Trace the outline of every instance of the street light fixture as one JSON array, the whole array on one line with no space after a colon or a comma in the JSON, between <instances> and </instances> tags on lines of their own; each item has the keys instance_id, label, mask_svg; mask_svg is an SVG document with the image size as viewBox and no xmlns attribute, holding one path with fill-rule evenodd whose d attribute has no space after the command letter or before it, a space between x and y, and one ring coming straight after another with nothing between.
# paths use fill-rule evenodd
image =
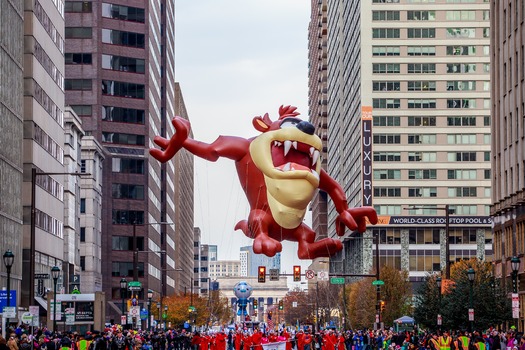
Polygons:
<instances>
[{"instance_id":1,"label":"street light fixture","mask_svg":"<svg viewBox=\"0 0 525 350\"><path fill-rule=\"evenodd\" d=\"M441 298L442 296L441 291L442 279L439 275L436 279L436 284L438 291L438 314L437 323L439 327L440 325L440 318Z\"/></svg>"},{"instance_id":2,"label":"street light fixture","mask_svg":"<svg viewBox=\"0 0 525 350\"><path fill-rule=\"evenodd\" d=\"M518 297L518 274L520 266L520 260L517 256L513 256L511 259L511 263L512 275L511 273L512 278L513 294L512 298L517 297ZM518 327L518 322L519 314L518 312L518 317L516 317L515 321L515 325L517 329ZM513 314L515 314L514 311Z\"/></svg>"},{"instance_id":3,"label":"street light fixture","mask_svg":"<svg viewBox=\"0 0 525 350\"><path fill-rule=\"evenodd\" d=\"M467 270L467 274L469 282L469 303L470 307L469 311L470 325L470 331L473 331L473 325L474 319L473 314L471 319L470 314L474 312L473 303L473 284L475 277L475 271L472 267Z\"/></svg>"},{"instance_id":4,"label":"street light fixture","mask_svg":"<svg viewBox=\"0 0 525 350\"><path fill-rule=\"evenodd\" d=\"M125 300L127 288L127 280L124 278L123 277L120 281L120 292L122 303L121 305L122 309L122 316L125 316ZM127 324L127 319L128 318L125 317L121 318L121 321L124 320L123 324Z\"/></svg>"},{"instance_id":5,"label":"street light fixture","mask_svg":"<svg viewBox=\"0 0 525 350\"><path fill-rule=\"evenodd\" d=\"M53 332L56 332L56 312L57 306L56 299L57 289L57 285L58 279L60 275L60 268L57 266L53 266L51 269L51 274L53 281L54 286L53 297L54 298L53 303Z\"/></svg>"},{"instance_id":6,"label":"street light fixture","mask_svg":"<svg viewBox=\"0 0 525 350\"><path fill-rule=\"evenodd\" d=\"M10 287L10 281L11 269L14 262L14 255L10 249L8 249L3 255L3 259L7 274L7 302L6 306L10 308L10 296L11 292ZM6 324L9 325L9 319L6 319Z\"/></svg>"}]
</instances>

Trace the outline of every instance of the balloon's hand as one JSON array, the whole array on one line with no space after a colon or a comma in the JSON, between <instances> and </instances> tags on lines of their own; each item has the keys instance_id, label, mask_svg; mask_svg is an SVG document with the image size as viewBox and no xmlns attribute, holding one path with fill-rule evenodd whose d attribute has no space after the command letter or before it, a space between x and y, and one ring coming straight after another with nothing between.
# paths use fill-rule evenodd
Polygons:
<instances>
[{"instance_id":1,"label":"balloon's hand","mask_svg":"<svg viewBox=\"0 0 525 350\"><path fill-rule=\"evenodd\" d=\"M347 209L342 211L336 219L336 231L339 236L343 236L346 228L350 229L352 231L365 232L367 223L376 224L378 220L377 213L373 207L361 207L357 208Z\"/></svg>"},{"instance_id":2,"label":"balloon's hand","mask_svg":"<svg viewBox=\"0 0 525 350\"><path fill-rule=\"evenodd\" d=\"M175 128L175 132L173 136L169 139L164 138L159 136L155 136L154 140L153 140L155 144L164 149L164 150L157 149L152 147L149 152L154 158L164 163L170 159L183 147L183 143L187 140L191 126L189 121L180 117L174 117L172 120L172 124Z\"/></svg>"}]
</instances>

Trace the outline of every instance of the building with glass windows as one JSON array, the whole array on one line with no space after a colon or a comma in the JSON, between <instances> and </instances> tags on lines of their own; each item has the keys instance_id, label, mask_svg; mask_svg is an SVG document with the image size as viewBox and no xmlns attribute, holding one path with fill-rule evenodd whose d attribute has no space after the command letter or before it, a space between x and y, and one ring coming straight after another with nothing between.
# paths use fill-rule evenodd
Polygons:
<instances>
[{"instance_id":1,"label":"building with glass windows","mask_svg":"<svg viewBox=\"0 0 525 350\"><path fill-rule=\"evenodd\" d=\"M258 266L265 266L267 274L269 274L271 269L277 269L281 272L281 253L276 253L274 257L269 257L263 254L257 254L253 252L253 246L245 246L240 248L240 270L241 276L246 277L254 277L258 275Z\"/></svg>"},{"instance_id":2,"label":"building with glass windows","mask_svg":"<svg viewBox=\"0 0 525 350\"><path fill-rule=\"evenodd\" d=\"M318 53L310 58L310 70L321 70L309 76L319 82L326 76L327 106L327 172L343 186L351 207L373 206L381 218L377 226L370 226L364 235L348 233L344 236L344 251L331 259L331 269L341 271L344 265L347 273L368 273L375 266L373 237L379 237L379 264L409 270L411 280L418 281L427 274L445 269L447 235L451 262L472 257L490 260L492 256L491 205L490 60L489 2L485 0L369 0L360 3L344 1L327 1L326 18L316 5L312 9L312 19L320 28L326 19L327 31L326 38L311 35L314 26L310 26L310 40L322 40L316 45L309 46ZM332 202L328 201L328 236L335 236L336 211ZM323 65L317 58L326 56L326 74ZM446 230L446 207L449 214L448 236ZM318 133L325 133L318 123ZM318 97L318 105L324 100Z\"/></svg>"},{"instance_id":3,"label":"building with glass windows","mask_svg":"<svg viewBox=\"0 0 525 350\"><path fill-rule=\"evenodd\" d=\"M65 77L66 105L70 105L81 118L86 134L92 136L103 146L106 153L103 170L103 190L104 196L101 227L102 235L102 266L103 286L108 302L107 317L117 319L122 315L120 281L141 281L142 290L134 292L143 306L148 289L152 290L154 300L190 287L193 237L193 160L183 152L163 165L149 156L148 149L154 146L151 140L157 135L168 137L175 133L169 119L176 114L188 119L180 89L174 82L174 0L149 1L137 0L113 3L98 0L94 1L65 1ZM180 274L180 269L189 270ZM131 297L127 291L124 296Z\"/></svg>"}]
</instances>

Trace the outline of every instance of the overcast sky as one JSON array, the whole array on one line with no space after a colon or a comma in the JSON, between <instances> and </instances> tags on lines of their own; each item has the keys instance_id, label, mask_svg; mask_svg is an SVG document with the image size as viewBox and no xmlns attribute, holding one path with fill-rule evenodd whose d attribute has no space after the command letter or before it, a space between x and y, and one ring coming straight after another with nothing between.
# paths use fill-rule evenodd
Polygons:
<instances>
[{"instance_id":1,"label":"overcast sky","mask_svg":"<svg viewBox=\"0 0 525 350\"><path fill-rule=\"evenodd\" d=\"M195 139L209 143L213 142L219 134L249 137L259 134L251 124L253 117L268 112L272 120L277 119L279 105L292 105L297 106L302 118L308 120L308 64L307 53L310 0L176 0L176 80L180 83ZM234 162L224 159L212 164L195 157L195 226L202 228L202 243L218 245L219 259L239 259L239 247L253 243L240 231L234 231L235 224L248 216L248 205L236 174ZM281 271L292 272L292 265L303 264L303 271L310 262L297 259L296 243L284 244Z\"/></svg>"}]
</instances>

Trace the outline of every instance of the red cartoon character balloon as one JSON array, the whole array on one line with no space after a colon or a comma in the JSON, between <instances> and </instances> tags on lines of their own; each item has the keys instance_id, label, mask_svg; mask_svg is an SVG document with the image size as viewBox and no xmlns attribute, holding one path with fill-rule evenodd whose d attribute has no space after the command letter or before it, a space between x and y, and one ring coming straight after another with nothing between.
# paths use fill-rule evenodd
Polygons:
<instances>
[{"instance_id":1,"label":"red cartoon character balloon","mask_svg":"<svg viewBox=\"0 0 525 350\"><path fill-rule=\"evenodd\" d=\"M318 189L324 190L331 198L339 215L336 220L336 232L341 237L347 228L361 232L366 231L366 217L373 224L377 224L377 214L372 207L349 208L342 187L321 168L320 153L322 145L321 139L314 133L315 129L312 124L297 117L299 114L294 106L281 106L279 110L279 120L271 121L267 113L262 117L258 116L253 119L253 125L261 135L248 139L232 136L219 136L213 143L208 144L189 138L190 122L177 116L171 120L176 132L169 140L156 135L154 142L164 150L150 149L150 154L159 161L165 162L172 158L181 147L195 155L210 161L215 161L221 156L235 161L239 179L250 205L250 212L248 218L239 222L235 227L254 240L253 249L255 253L261 253L271 257L282 250L281 241L285 240L298 242L298 258L303 259L311 259L330 256L342 249L342 243L339 239L327 238L315 241L316 233L302 222L308 205Z\"/></svg>"}]
</instances>

